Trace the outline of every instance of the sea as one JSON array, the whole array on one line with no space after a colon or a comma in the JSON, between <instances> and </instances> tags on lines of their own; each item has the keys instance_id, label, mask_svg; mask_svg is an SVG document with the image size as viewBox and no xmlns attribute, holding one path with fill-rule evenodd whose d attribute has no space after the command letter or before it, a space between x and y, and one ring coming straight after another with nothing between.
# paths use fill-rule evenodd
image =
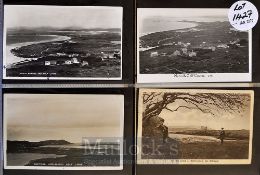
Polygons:
<instances>
[{"instance_id":1,"label":"sea","mask_svg":"<svg viewBox=\"0 0 260 175\"><path fill-rule=\"evenodd\" d=\"M17 37L16 42L12 42L11 44L6 44L5 48L4 49L4 58L5 56L4 62L6 67L8 67L15 63L16 63L27 60L29 61L33 59L31 58L24 58L18 57L11 53L11 50L15 48L19 48L25 46L31 45L32 44L36 44L48 42L57 41L63 41L68 40L71 38L67 36L51 35L37 35L39 36L32 35L31 37L27 35L26 42L23 42L23 40L24 36L20 36L22 37L12 35L8 37ZM30 40L31 38L31 42Z\"/></svg>"},{"instance_id":2,"label":"sea","mask_svg":"<svg viewBox=\"0 0 260 175\"><path fill-rule=\"evenodd\" d=\"M7 153L7 165L10 166L23 166L27 164L32 160L35 160L45 158L53 158L64 157L68 155L58 155L54 153L52 154L32 153ZM120 149L120 145L115 143L113 144L109 144L91 145L83 145L79 143L74 143L76 144L58 145L50 145L40 146L43 148L59 148L60 150L79 149L84 150L86 149L93 150L93 153L89 152L86 153L96 155L97 151L99 154L106 155L104 154L106 153L102 154L102 150L103 151L107 149L113 149L118 151L119 153Z\"/></svg>"},{"instance_id":3,"label":"sea","mask_svg":"<svg viewBox=\"0 0 260 175\"><path fill-rule=\"evenodd\" d=\"M45 158L52 158L65 157L66 155L47 154L33 153L8 153L7 156L7 165L10 166L23 166L27 164L32 160L40 159Z\"/></svg>"},{"instance_id":4,"label":"sea","mask_svg":"<svg viewBox=\"0 0 260 175\"><path fill-rule=\"evenodd\" d=\"M97 145L99 144L94 145L96 144L91 144L83 145L80 143L76 143L74 144L58 145L48 145L42 146L40 147L47 148L55 148L68 149L72 148L81 149L114 149L118 150L120 149L119 144L103 144Z\"/></svg>"},{"instance_id":5,"label":"sea","mask_svg":"<svg viewBox=\"0 0 260 175\"><path fill-rule=\"evenodd\" d=\"M185 18L165 17L154 17L152 18L146 18L142 20L143 21L139 23L139 36L143 36L152 33L166 31L172 30L176 30L190 28L196 27L198 25L197 22L215 22L219 21L221 22L229 20L227 18L219 17L203 17L189 18Z\"/></svg>"}]
</instances>

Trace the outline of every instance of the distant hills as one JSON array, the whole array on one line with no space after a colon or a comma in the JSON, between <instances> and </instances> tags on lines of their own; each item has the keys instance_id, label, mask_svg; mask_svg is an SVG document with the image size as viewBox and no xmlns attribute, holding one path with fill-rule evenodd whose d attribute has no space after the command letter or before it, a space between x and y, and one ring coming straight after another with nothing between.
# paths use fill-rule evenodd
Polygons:
<instances>
[{"instance_id":1,"label":"distant hills","mask_svg":"<svg viewBox=\"0 0 260 175\"><path fill-rule=\"evenodd\" d=\"M22 144L26 146L26 145L37 146L53 145L60 145L71 144L71 143L65 140L48 140L36 142L22 141L9 141L8 139L7 144Z\"/></svg>"},{"instance_id":2,"label":"distant hills","mask_svg":"<svg viewBox=\"0 0 260 175\"><path fill-rule=\"evenodd\" d=\"M46 140L38 142L20 141L13 141L7 140L7 152L10 153L14 153L27 152L33 149L41 146L52 145L66 145L71 144L71 143L65 140Z\"/></svg>"},{"instance_id":3,"label":"distant hills","mask_svg":"<svg viewBox=\"0 0 260 175\"><path fill-rule=\"evenodd\" d=\"M168 129L170 130L173 129L171 130L179 129L186 130L190 130L201 129L201 126L195 126L189 125L191 126L168 126Z\"/></svg>"},{"instance_id":4,"label":"distant hills","mask_svg":"<svg viewBox=\"0 0 260 175\"><path fill-rule=\"evenodd\" d=\"M71 144L71 143L65 140L47 140L43 141L40 141L39 144L42 145L60 145Z\"/></svg>"},{"instance_id":5,"label":"distant hills","mask_svg":"<svg viewBox=\"0 0 260 175\"><path fill-rule=\"evenodd\" d=\"M20 27L18 28L9 28L7 29L8 33L36 33L47 32L64 31L106 31L115 32L119 32L122 30L119 28L89 28L71 27L62 28L48 27L36 27L32 28L24 27Z\"/></svg>"},{"instance_id":6,"label":"distant hills","mask_svg":"<svg viewBox=\"0 0 260 175\"><path fill-rule=\"evenodd\" d=\"M29 148L42 146L49 145L64 145L71 144L71 143L65 140L48 140L37 142L21 141L12 141L8 140L7 143L7 150L8 152L12 152L16 151L15 152L19 150L23 150Z\"/></svg>"}]
</instances>

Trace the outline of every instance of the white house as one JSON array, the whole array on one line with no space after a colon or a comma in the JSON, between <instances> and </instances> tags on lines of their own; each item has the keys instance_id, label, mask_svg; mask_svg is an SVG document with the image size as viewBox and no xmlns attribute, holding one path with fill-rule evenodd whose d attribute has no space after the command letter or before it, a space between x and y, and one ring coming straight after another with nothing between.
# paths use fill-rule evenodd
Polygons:
<instances>
[{"instance_id":1,"label":"white house","mask_svg":"<svg viewBox=\"0 0 260 175\"><path fill-rule=\"evenodd\" d=\"M88 66L89 65L88 61L84 61L80 64L83 66Z\"/></svg>"},{"instance_id":2,"label":"white house","mask_svg":"<svg viewBox=\"0 0 260 175\"><path fill-rule=\"evenodd\" d=\"M211 49L213 51L217 50L216 49L216 47L212 46L208 48Z\"/></svg>"},{"instance_id":3,"label":"white house","mask_svg":"<svg viewBox=\"0 0 260 175\"><path fill-rule=\"evenodd\" d=\"M71 60L66 60L64 64L68 65L73 64Z\"/></svg>"},{"instance_id":4,"label":"white house","mask_svg":"<svg viewBox=\"0 0 260 175\"><path fill-rule=\"evenodd\" d=\"M45 61L44 65L47 66L56 65L57 63L57 61L53 60L49 60L51 61Z\"/></svg>"},{"instance_id":5,"label":"white house","mask_svg":"<svg viewBox=\"0 0 260 175\"><path fill-rule=\"evenodd\" d=\"M181 55L181 52L177 50L173 53L174 56L178 56Z\"/></svg>"},{"instance_id":6,"label":"white house","mask_svg":"<svg viewBox=\"0 0 260 175\"><path fill-rule=\"evenodd\" d=\"M162 53L159 55L163 56L166 56L167 53Z\"/></svg>"},{"instance_id":7,"label":"white house","mask_svg":"<svg viewBox=\"0 0 260 175\"><path fill-rule=\"evenodd\" d=\"M186 55L188 51L188 49L186 48L182 48L183 55L184 53Z\"/></svg>"},{"instance_id":8,"label":"white house","mask_svg":"<svg viewBox=\"0 0 260 175\"><path fill-rule=\"evenodd\" d=\"M159 55L158 52L151 52L150 56L153 57L157 57Z\"/></svg>"},{"instance_id":9,"label":"white house","mask_svg":"<svg viewBox=\"0 0 260 175\"><path fill-rule=\"evenodd\" d=\"M229 48L229 46L225 44L221 44L216 47L220 48Z\"/></svg>"},{"instance_id":10,"label":"white house","mask_svg":"<svg viewBox=\"0 0 260 175\"><path fill-rule=\"evenodd\" d=\"M107 53L101 52L101 58L114 58L114 53Z\"/></svg>"},{"instance_id":11,"label":"white house","mask_svg":"<svg viewBox=\"0 0 260 175\"><path fill-rule=\"evenodd\" d=\"M79 64L80 63L77 58L76 59L75 57L71 59L72 63L75 64Z\"/></svg>"},{"instance_id":12,"label":"white house","mask_svg":"<svg viewBox=\"0 0 260 175\"><path fill-rule=\"evenodd\" d=\"M193 51L192 51L190 52L189 53L189 57L196 57L197 55L197 53Z\"/></svg>"},{"instance_id":13,"label":"white house","mask_svg":"<svg viewBox=\"0 0 260 175\"><path fill-rule=\"evenodd\" d=\"M57 56L66 56L66 53L57 53Z\"/></svg>"},{"instance_id":14,"label":"white house","mask_svg":"<svg viewBox=\"0 0 260 175\"><path fill-rule=\"evenodd\" d=\"M51 64L50 61L45 61L45 66L49 66Z\"/></svg>"}]
</instances>

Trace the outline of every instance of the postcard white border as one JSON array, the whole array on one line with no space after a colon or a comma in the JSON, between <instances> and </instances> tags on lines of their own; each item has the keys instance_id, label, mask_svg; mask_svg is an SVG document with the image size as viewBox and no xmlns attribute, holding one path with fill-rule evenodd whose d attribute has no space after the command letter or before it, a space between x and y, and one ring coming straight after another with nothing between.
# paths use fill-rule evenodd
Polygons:
<instances>
[{"instance_id":1,"label":"postcard white border","mask_svg":"<svg viewBox=\"0 0 260 175\"><path fill-rule=\"evenodd\" d=\"M253 121L254 99L254 91L252 90L223 90L203 89L140 89L139 91L138 104L138 111L137 118L138 124L137 128L138 128L136 141L138 150L137 153L137 164L165 164L186 165L238 165L251 164L252 158L252 152L253 130ZM248 94L251 96L250 107L250 131L249 142L248 159L143 159L141 158L142 146L141 140L142 136L142 112L143 106L142 99L143 101L142 94L145 92L182 92L203 93L237 93Z\"/></svg>"},{"instance_id":2,"label":"postcard white border","mask_svg":"<svg viewBox=\"0 0 260 175\"><path fill-rule=\"evenodd\" d=\"M120 73L120 77L12 77L6 76L6 70L4 67L6 64L6 35L7 29L5 23L5 15L4 15L3 29L3 42L2 40L3 46L3 56L2 54L3 62L3 67L2 65L3 73L3 79L6 80L122 80L123 68L123 22L123 7L117 6L60 6L42 5L4 5L4 7L3 9L5 14L5 7L8 6L20 6L25 7L23 6L33 7L35 6L40 7L61 8L84 8L89 9L87 8L98 9L107 9L120 8L121 10L121 56L121 62Z\"/></svg>"},{"instance_id":3,"label":"postcard white border","mask_svg":"<svg viewBox=\"0 0 260 175\"><path fill-rule=\"evenodd\" d=\"M248 44L249 46L249 72L247 73L198 73L176 74L141 74L140 72L139 51L139 36L140 38L139 28L142 21L141 20L138 16L140 16L141 11L143 8L137 8L137 79L137 83L156 83L183 82L234 82L251 82L252 80L252 30L248 30L249 40ZM155 8L145 8L145 9L149 9L151 10ZM211 10L218 9L219 8L215 8ZM161 8L157 8L155 9L159 9ZM175 8L170 8L173 9ZM184 8L187 9L189 8Z\"/></svg>"},{"instance_id":4,"label":"postcard white border","mask_svg":"<svg viewBox=\"0 0 260 175\"><path fill-rule=\"evenodd\" d=\"M123 170L123 166L124 160L123 161L124 147L124 118L125 114L124 106L125 102L124 100L125 98L123 94L76 94L79 95L101 95L116 96L120 96L123 103L121 107L122 111L120 112L122 113L120 119L120 134L122 138L121 140L120 138L120 165L118 166L99 166L79 167L64 167L44 166L8 166L7 163L7 122L5 114L6 106L6 101L7 99L5 95L8 94L17 94L15 93L3 93L3 149L4 153L3 154L4 158L3 159L4 165L4 169L15 169L34 170ZM58 94L48 94L51 95L60 95ZM32 95L38 95L36 94L29 94Z\"/></svg>"}]
</instances>

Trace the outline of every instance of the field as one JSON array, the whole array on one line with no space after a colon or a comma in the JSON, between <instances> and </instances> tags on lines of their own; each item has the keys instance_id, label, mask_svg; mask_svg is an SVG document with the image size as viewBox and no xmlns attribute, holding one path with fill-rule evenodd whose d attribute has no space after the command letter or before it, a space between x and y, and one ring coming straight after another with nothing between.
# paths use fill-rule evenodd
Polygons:
<instances>
[{"instance_id":1,"label":"field","mask_svg":"<svg viewBox=\"0 0 260 175\"><path fill-rule=\"evenodd\" d=\"M234 30L228 22L199 22L197 26L193 28L152 33L144 36L140 37L139 55L140 65L140 74L171 74L194 73L247 73L249 70L248 32L241 32Z\"/></svg>"},{"instance_id":2,"label":"field","mask_svg":"<svg viewBox=\"0 0 260 175\"><path fill-rule=\"evenodd\" d=\"M213 142L212 144L211 142L205 143L196 143L182 144L180 145L181 149L179 154L182 159L246 159L248 158L248 154L249 142L240 140L238 141L229 142L222 144L224 145L220 145L220 143Z\"/></svg>"},{"instance_id":3,"label":"field","mask_svg":"<svg viewBox=\"0 0 260 175\"><path fill-rule=\"evenodd\" d=\"M83 29L79 30L73 29L65 29L61 30L55 29L37 29L31 30L25 29L23 30L18 30L10 31L7 35L7 44L14 44L19 43L19 47L12 48L10 52L17 58L24 58L24 60L11 65L5 65L7 77L65 77L88 78L88 77L95 78L95 77L102 78L120 77L121 73L121 41L120 30L116 29L99 29L87 30ZM57 40L51 41L56 37L66 37L69 39ZM42 43L41 40L46 40L50 40ZM20 46L22 42L26 45ZM30 45L25 43L30 42ZM6 59L12 59L7 57Z\"/></svg>"},{"instance_id":4,"label":"field","mask_svg":"<svg viewBox=\"0 0 260 175\"><path fill-rule=\"evenodd\" d=\"M232 130L226 131L226 137L222 146L218 138L219 130L210 130L206 132L199 130L187 130L185 131L180 129L174 133L170 131L169 136L166 143L162 143L162 138L151 138L147 137L142 139L142 158L145 159L247 159L249 151L249 131L245 130Z\"/></svg>"},{"instance_id":5,"label":"field","mask_svg":"<svg viewBox=\"0 0 260 175\"><path fill-rule=\"evenodd\" d=\"M206 129L208 130L194 129L180 129L182 128L176 129L172 128L169 130L169 134L183 134L190 135L207 136L211 136L217 138L219 137L220 130L214 130ZM226 137L226 139L238 139L240 140L249 139L249 131L247 130L227 130L225 131Z\"/></svg>"}]
</instances>

